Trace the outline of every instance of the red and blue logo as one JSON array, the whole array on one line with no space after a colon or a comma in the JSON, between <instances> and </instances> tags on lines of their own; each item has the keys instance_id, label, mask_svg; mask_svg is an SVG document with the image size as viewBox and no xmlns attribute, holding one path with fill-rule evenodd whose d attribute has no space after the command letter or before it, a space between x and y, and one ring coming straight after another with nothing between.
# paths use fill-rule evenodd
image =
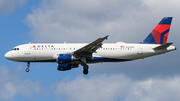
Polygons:
<instances>
[{"instance_id":1,"label":"red and blue logo","mask_svg":"<svg viewBox=\"0 0 180 101\"><path fill-rule=\"evenodd\" d=\"M166 17L162 19L159 23L152 31L142 43L149 44L164 44L168 41L167 40L169 34L172 18L173 17Z\"/></svg>"}]
</instances>

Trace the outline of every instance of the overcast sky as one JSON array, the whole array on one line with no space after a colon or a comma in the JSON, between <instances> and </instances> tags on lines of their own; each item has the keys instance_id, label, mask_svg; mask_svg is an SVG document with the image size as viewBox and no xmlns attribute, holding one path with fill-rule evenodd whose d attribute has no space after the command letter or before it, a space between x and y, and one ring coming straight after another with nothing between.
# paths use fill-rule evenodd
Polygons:
<instances>
[{"instance_id":1,"label":"overcast sky","mask_svg":"<svg viewBox=\"0 0 180 101\"><path fill-rule=\"evenodd\" d=\"M0 58L0 100L4 101L8 100L12 101L27 100L25 101L40 100L47 101L51 100L80 101L97 101L101 100L106 101L157 101L161 100L166 101L180 101L180 58L179 53L180 42L179 37L180 27L180 9L180 0L0 0L0 28L1 34L0 41L1 45ZM30 73L25 73L26 63L9 61L4 58L4 54L16 46L22 44L32 42L32 43L39 42L56 42L61 43L65 42L70 43L74 43L78 42L89 43L100 37L109 36L108 40L105 40L104 43L111 43L121 41L129 43L136 43L140 42L147 36L163 17L173 17L168 42L174 42L173 45L177 47L177 50L164 54L144 59L127 62L90 64L89 75L84 76L82 72L83 70L82 66L68 71L57 71L56 63L30 63Z\"/></svg>"}]
</instances>

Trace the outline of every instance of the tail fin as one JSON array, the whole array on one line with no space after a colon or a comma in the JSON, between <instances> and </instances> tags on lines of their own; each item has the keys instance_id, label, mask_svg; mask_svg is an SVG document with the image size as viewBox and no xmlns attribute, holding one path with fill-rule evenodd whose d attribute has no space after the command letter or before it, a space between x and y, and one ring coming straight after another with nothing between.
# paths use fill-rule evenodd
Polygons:
<instances>
[{"instance_id":1,"label":"tail fin","mask_svg":"<svg viewBox=\"0 0 180 101\"><path fill-rule=\"evenodd\" d=\"M168 36L171 24L172 18L173 17L164 17L159 23L152 31L146 38L147 39L142 40L144 41L140 43L149 44L165 44L167 41Z\"/></svg>"}]
</instances>

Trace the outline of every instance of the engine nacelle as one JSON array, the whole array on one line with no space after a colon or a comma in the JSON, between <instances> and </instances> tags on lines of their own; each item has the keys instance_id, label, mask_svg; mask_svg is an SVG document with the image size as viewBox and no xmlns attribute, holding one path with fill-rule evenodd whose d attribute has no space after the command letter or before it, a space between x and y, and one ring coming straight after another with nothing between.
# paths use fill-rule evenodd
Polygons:
<instances>
[{"instance_id":1,"label":"engine nacelle","mask_svg":"<svg viewBox=\"0 0 180 101\"><path fill-rule=\"evenodd\" d=\"M72 69L70 68L75 68L79 66L78 64L61 64L57 63L57 70L61 71L70 70Z\"/></svg>"},{"instance_id":2,"label":"engine nacelle","mask_svg":"<svg viewBox=\"0 0 180 101\"><path fill-rule=\"evenodd\" d=\"M57 58L57 63L62 63L60 64L68 63L74 60L78 60L71 54L59 54Z\"/></svg>"}]
</instances>

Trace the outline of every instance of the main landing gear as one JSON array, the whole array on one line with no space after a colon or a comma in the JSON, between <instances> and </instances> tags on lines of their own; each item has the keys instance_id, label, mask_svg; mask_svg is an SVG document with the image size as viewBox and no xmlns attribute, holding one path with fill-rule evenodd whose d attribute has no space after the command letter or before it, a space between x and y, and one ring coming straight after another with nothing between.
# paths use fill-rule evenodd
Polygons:
<instances>
[{"instance_id":1,"label":"main landing gear","mask_svg":"<svg viewBox=\"0 0 180 101\"><path fill-rule=\"evenodd\" d=\"M89 66L88 65L84 65L83 68L84 70L83 71L84 75L87 75L88 73Z\"/></svg>"},{"instance_id":2,"label":"main landing gear","mask_svg":"<svg viewBox=\"0 0 180 101\"><path fill-rule=\"evenodd\" d=\"M27 62L27 65L26 72L29 72L30 71L29 66L30 68L30 62Z\"/></svg>"},{"instance_id":3,"label":"main landing gear","mask_svg":"<svg viewBox=\"0 0 180 101\"><path fill-rule=\"evenodd\" d=\"M87 76L89 67L86 63L86 57L82 57L81 60L81 64L83 67L83 72L85 76L86 74Z\"/></svg>"}]
</instances>

